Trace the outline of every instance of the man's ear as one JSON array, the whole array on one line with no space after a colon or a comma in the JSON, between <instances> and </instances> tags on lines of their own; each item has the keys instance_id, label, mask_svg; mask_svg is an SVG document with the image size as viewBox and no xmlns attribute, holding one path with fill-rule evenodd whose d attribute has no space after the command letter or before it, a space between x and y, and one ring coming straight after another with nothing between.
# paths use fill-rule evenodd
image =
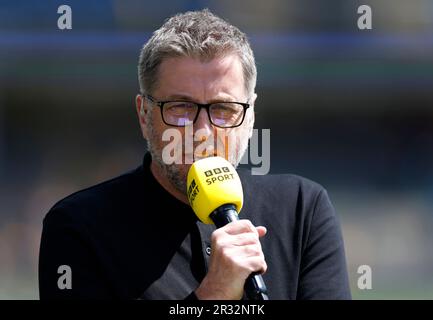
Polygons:
<instances>
[{"instance_id":1,"label":"man's ear","mask_svg":"<svg viewBox=\"0 0 433 320\"><path fill-rule=\"evenodd\" d=\"M135 99L136 105L136 109L139 121L139 122L143 137L147 140L148 135L147 131L148 127L146 114L148 112L146 99L141 95L137 94Z\"/></svg>"}]
</instances>

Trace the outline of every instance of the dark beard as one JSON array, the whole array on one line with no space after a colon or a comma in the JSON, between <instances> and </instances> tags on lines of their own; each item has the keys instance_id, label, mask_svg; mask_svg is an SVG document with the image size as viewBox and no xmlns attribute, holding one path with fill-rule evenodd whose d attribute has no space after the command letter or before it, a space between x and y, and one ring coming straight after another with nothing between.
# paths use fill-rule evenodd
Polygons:
<instances>
[{"instance_id":1,"label":"dark beard","mask_svg":"<svg viewBox=\"0 0 433 320\"><path fill-rule=\"evenodd\" d=\"M185 195L187 194L187 175L191 164L186 164L182 165L176 164L171 164L169 165L164 162L162 158L162 150L159 151L155 150L154 145L148 139L147 143L149 152L151 153L152 159L161 170L175 189ZM229 159L229 161L236 169L239 164L243 155L247 149L248 145L248 139L246 143L243 147L240 143L240 154L233 158ZM161 138L156 136L152 126L151 128L150 128L152 139L156 139ZM185 146L183 143L182 150L185 150Z\"/></svg>"},{"instance_id":2,"label":"dark beard","mask_svg":"<svg viewBox=\"0 0 433 320\"><path fill-rule=\"evenodd\" d=\"M187 165L181 165L171 164L169 165L165 164L161 156L161 152L157 152L152 145L148 143L148 149L151 154L152 159L155 163L161 170L163 174L176 189L183 194L186 195L187 181L187 174L190 166L189 164L185 171L182 170L182 167Z\"/></svg>"}]
</instances>

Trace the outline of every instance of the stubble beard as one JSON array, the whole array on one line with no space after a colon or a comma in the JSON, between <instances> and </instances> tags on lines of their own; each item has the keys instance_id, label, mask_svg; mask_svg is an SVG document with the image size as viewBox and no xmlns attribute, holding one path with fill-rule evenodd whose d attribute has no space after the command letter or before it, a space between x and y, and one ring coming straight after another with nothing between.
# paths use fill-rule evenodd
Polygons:
<instances>
[{"instance_id":1,"label":"stubble beard","mask_svg":"<svg viewBox=\"0 0 433 320\"><path fill-rule=\"evenodd\" d=\"M171 164L166 164L162 157L162 151L163 147L158 143L153 143L156 141L162 141L161 136L157 135L152 125L148 121L151 137L147 141L148 149L152 157L152 159L162 172L163 174L169 181L173 187L186 196L187 182L187 176L191 164L184 164L186 163L178 164L175 163ZM228 155L228 161L236 168L237 168L248 147L248 138L241 138L235 138L235 146L234 150L229 150ZM185 151L185 142L182 140L182 150Z\"/></svg>"}]
</instances>

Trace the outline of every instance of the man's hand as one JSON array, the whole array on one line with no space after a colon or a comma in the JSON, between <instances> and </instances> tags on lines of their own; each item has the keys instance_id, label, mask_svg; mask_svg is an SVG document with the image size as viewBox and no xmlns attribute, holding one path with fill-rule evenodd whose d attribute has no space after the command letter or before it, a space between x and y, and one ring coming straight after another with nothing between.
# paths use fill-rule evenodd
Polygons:
<instances>
[{"instance_id":1,"label":"man's hand","mask_svg":"<svg viewBox=\"0 0 433 320\"><path fill-rule=\"evenodd\" d=\"M240 220L229 223L225 226L214 231L212 235L212 249L210 259L209 270L202 282L195 292L198 299L227 300L237 300L241 299L243 294L245 281L250 274L254 272L264 273L267 269L267 267L259 239L266 234L266 228L261 226L256 227L248 220Z\"/></svg>"}]
</instances>

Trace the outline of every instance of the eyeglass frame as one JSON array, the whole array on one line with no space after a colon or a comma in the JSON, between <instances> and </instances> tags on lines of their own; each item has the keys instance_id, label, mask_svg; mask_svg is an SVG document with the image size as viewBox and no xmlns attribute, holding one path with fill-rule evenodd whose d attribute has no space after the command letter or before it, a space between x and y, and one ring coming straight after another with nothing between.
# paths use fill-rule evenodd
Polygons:
<instances>
[{"instance_id":1,"label":"eyeglass frame","mask_svg":"<svg viewBox=\"0 0 433 320\"><path fill-rule=\"evenodd\" d=\"M161 117L164 123L169 126L178 127L186 127L186 125L176 125L170 124L166 122L163 113L163 108L164 104L172 102L186 102L194 104L198 106L197 113L192 123L194 124L197 120L201 110L203 108L206 110L210 123L215 126L223 129L227 129L239 127L244 122L247 109L252 106L248 103L245 103L232 101L228 101L214 102L206 104L202 104L195 102L184 100L175 100L159 101L149 94L141 94L142 97L146 98L159 107L161 111ZM220 126L214 123L212 120L209 112L210 106L218 103L235 103L241 105L243 108L243 112L242 119L239 124L233 126L225 127Z\"/></svg>"}]
</instances>

